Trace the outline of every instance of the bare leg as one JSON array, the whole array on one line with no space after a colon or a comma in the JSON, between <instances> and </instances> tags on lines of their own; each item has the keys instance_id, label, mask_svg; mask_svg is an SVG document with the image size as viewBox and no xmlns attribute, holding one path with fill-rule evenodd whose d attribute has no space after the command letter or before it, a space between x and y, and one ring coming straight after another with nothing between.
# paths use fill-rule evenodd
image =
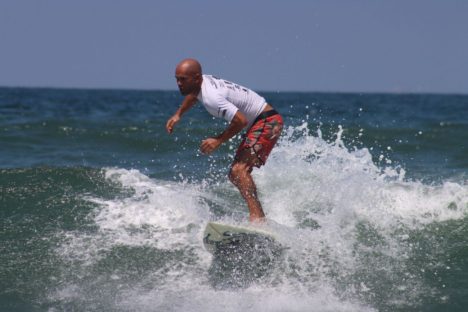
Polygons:
<instances>
[{"instance_id":1,"label":"bare leg","mask_svg":"<svg viewBox=\"0 0 468 312\"><path fill-rule=\"evenodd\" d=\"M245 200L248 206L250 213L250 222L256 222L262 221L265 217L261 204L258 199L256 186L251 175L252 168L258 160L255 155L251 155L249 150L245 150L245 152L241 153L240 158L233 163L229 176L230 180L239 190L242 196Z\"/></svg>"}]
</instances>

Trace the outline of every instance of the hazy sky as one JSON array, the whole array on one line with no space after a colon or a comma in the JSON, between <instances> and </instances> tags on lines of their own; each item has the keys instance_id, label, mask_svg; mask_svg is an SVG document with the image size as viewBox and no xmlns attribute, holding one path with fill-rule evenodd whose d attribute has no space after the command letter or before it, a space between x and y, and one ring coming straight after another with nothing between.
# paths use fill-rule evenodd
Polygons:
<instances>
[{"instance_id":1,"label":"hazy sky","mask_svg":"<svg viewBox=\"0 0 468 312\"><path fill-rule=\"evenodd\" d=\"M84 87L98 88L175 89L174 66L184 57L194 57L201 60L205 73L211 73L261 91L288 91L425 92L468 93L468 0L441 0L295 1L253 0L228 1L218 0L208 1L78 0L0 0L0 86Z\"/></svg>"}]
</instances>

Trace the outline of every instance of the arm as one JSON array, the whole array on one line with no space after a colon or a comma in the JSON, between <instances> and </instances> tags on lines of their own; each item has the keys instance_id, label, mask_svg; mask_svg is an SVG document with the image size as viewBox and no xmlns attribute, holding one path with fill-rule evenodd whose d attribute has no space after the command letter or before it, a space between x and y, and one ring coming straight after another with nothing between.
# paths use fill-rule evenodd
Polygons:
<instances>
[{"instance_id":1,"label":"arm","mask_svg":"<svg viewBox=\"0 0 468 312\"><path fill-rule=\"evenodd\" d=\"M178 123L182 115L192 107L197 101L197 97L191 94L188 94L184 99L180 107L179 108L171 118L167 121L166 125L166 129L168 133L172 133L173 131L174 126Z\"/></svg>"},{"instance_id":2,"label":"arm","mask_svg":"<svg viewBox=\"0 0 468 312\"><path fill-rule=\"evenodd\" d=\"M223 143L227 141L234 136L240 132L248 123L246 117L239 111L237 111L230 123L228 127L219 135L215 137L206 139L202 141L200 148L203 153L209 154L219 147Z\"/></svg>"}]
</instances>

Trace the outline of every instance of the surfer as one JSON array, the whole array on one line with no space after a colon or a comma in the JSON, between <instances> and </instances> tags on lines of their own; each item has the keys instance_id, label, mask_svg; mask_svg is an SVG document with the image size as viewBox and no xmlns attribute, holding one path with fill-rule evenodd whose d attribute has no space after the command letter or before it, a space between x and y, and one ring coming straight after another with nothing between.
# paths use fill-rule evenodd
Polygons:
<instances>
[{"instance_id":1,"label":"surfer","mask_svg":"<svg viewBox=\"0 0 468 312\"><path fill-rule=\"evenodd\" d=\"M181 94L185 96L180 107L166 123L167 133L172 133L175 125L180 121L181 116L191 108L197 101L201 101L208 112L214 116L225 119L229 124L222 133L214 137L209 137L201 142L200 149L202 153L209 154L216 150L219 146L246 128L248 129L237 151L229 173L229 179L238 189L248 205L251 222L264 221L265 215L257 195L257 189L251 174L253 167L259 167L265 164L267 158L280 135L283 127L282 117L260 95L249 89L229 81L210 75L203 75L200 63L194 59L185 59L177 65L175 73L176 81Z\"/></svg>"}]
</instances>

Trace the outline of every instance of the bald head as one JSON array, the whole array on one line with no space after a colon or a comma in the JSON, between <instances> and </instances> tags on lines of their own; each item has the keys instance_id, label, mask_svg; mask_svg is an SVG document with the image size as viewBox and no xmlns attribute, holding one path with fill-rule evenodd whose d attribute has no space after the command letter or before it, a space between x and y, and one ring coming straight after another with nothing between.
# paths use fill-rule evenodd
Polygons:
<instances>
[{"instance_id":1,"label":"bald head","mask_svg":"<svg viewBox=\"0 0 468 312\"><path fill-rule=\"evenodd\" d=\"M197 60L188 58L183 60L178 64L176 68L175 75L179 89L182 95L186 95L190 94L197 95L200 91L202 80L202 69L200 64Z\"/></svg>"},{"instance_id":2,"label":"bald head","mask_svg":"<svg viewBox=\"0 0 468 312\"><path fill-rule=\"evenodd\" d=\"M176 68L176 73L178 70L182 73L190 75L202 75L202 71L201 64L195 59L188 58L183 60L178 64Z\"/></svg>"}]
</instances>

